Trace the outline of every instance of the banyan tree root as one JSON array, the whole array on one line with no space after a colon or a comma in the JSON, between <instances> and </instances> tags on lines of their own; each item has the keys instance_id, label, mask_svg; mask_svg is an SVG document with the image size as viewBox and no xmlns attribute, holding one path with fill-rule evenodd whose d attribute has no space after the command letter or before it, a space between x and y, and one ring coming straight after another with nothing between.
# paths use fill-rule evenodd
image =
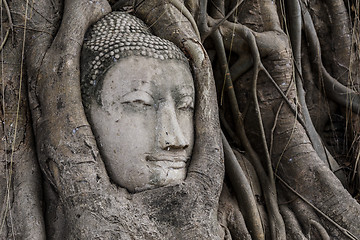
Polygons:
<instances>
[{"instance_id":1,"label":"banyan tree root","mask_svg":"<svg viewBox=\"0 0 360 240\"><path fill-rule=\"evenodd\" d=\"M301 66L293 67L293 55L297 64L301 61L298 50L293 54L287 37L281 28L273 1L220 1L193 0L149 1L128 1L128 6L134 6L133 13L149 24L157 35L171 40L184 50L190 58L194 73L197 92L196 107L196 141L193 158L186 181L182 184L133 195L113 185L109 180L88 123L82 110L79 83L79 55L85 31L91 24L111 10L108 1L67 0L63 1L39 0L30 5L33 11L29 27L36 30L27 32L26 66L29 83L28 90L38 157L43 176L54 191L54 198L63 205L65 227L59 224L58 229L66 227L63 238L100 238L167 239L171 237L187 239L201 239L248 238L256 236L275 239L300 239L316 237L342 239L360 237L360 206L347 192L313 147L314 141L309 139L303 125L302 112L297 111L297 92L292 80ZM247 216L242 208L223 204L220 194L223 183L222 141L217 116L217 106L212 68L217 66L212 65L201 40L211 41L207 34L212 38L210 47L215 45L222 72L227 76L219 81L226 80L227 92L232 94L231 106L223 106L229 124L247 155L256 170L263 192L255 196L256 204L263 203L268 216L264 217L262 211L254 207L254 182L246 174L246 166L242 162L237 165L231 149L224 140L227 157L234 164L233 183L237 181L245 186L237 200L240 207L246 200L251 208ZM358 96L356 91L344 83L340 84L319 61L318 75L322 75L327 82L328 97L334 94L334 100L358 114ZM301 16L305 20L306 39L313 53L320 53L320 45L305 8ZM341 1L326 1L334 20L343 18L343 7L338 7ZM220 225L217 218L219 202L230 209L224 216L229 217L224 225ZM232 65L234 56L227 58L229 51L239 55L236 65ZM332 89L332 84L342 91L341 95ZM349 93L352 101L352 106L344 96ZM274 172L282 179L282 183L275 180ZM336 54L340 55L342 50L337 47ZM210 19L216 19L217 25L212 23ZM333 28L342 28L340 23ZM341 62L346 64L346 55ZM262 221L262 230L258 218Z\"/></svg>"},{"instance_id":2,"label":"banyan tree root","mask_svg":"<svg viewBox=\"0 0 360 240\"><path fill-rule=\"evenodd\" d=\"M273 165L278 173L287 182L302 195L316 206L324 213L344 228L348 229L351 233L345 232L346 237L359 236L358 227L355 223L358 217L359 206L356 202L343 187L328 167L320 160L303 128L297 121L289 106L285 104L276 119L277 123L274 133L274 142L286 143L286 145L274 146L272 155ZM274 34L270 32L255 33L254 36L265 36L257 39L257 45L262 56L266 56L264 63L265 69L271 69L270 73L272 77L283 89L290 84L293 71L291 67L292 56L289 44L286 40L286 36L278 30L280 28L273 28ZM263 74L259 76L257 95L259 102L264 128L267 129L265 133L266 139L269 139L269 127L275 119L274 113L268 106L278 106L282 99L281 94L274 94L275 88L270 84L269 77ZM260 129L254 124L258 110L254 113L248 113L245 117L246 128L249 138L252 143L260 143L262 136L250 129ZM235 88L237 96L245 96L244 92L251 92L249 74L245 74L236 84ZM226 30L226 21L223 25L219 27L220 31L223 35L224 40L236 42L242 42L236 38L241 38L246 41L244 36L237 34L235 36L225 35L225 33L233 34L235 28L230 27ZM344 232L343 230L330 227L326 228L320 227L319 222L313 224L320 234L326 239L328 233L325 234L324 229L328 231L331 236L336 236L341 237ZM287 97L290 99L295 99L296 93L294 88ZM262 146L258 144L254 144L256 151L262 150ZM348 214L344 214L349 208L353 209ZM346 92L352 91L346 88ZM264 1L264 5L269 4ZM331 198L327 197L331 193ZM238 46L233 45L234 49ZM247 102L252 100L245 99ZM247 42L249 46L252 43ZM233 49L226 48L230 51Z\"/></svg>"}]
</instances>

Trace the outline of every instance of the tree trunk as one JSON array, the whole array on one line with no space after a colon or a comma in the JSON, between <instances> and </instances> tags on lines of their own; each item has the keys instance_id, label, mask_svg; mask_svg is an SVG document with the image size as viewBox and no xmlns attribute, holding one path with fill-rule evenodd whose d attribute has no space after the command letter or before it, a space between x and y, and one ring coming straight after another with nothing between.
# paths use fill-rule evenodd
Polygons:
<instances>
[{"instance_id":1,"label":"tree trunk","mask_svg":"<svg viewBox=\"0 0 360 240\"><path fill-rule=\"evenodd\" d=\"M1 145L0 196L1 208L0 239L356 239L360 238L359 173L359 140L358 136L360 100L358 90L359 80L359 1L295 1L253 0L249 1L197 0L118 0L38 0L34 1L2 0L1 5L0 53L1 57ZM143 20L155 35L171 41L184 51L190 62L196 91L194 126L195 132L195 143L186 178L181 184L132 193L111 182L82 104L80 86L80 73L81 49L87 29L107 13L116 10L125 10Z\"/></svg>"}]
</instances>

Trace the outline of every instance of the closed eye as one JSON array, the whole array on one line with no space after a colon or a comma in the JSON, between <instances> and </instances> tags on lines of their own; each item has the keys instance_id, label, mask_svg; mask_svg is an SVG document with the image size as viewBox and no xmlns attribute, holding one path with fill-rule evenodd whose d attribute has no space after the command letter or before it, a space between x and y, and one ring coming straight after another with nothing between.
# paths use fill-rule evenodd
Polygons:
<instances>
[{"instance_id":1,"label":"closed eye","mask_svg":"<svg viewBox=\"0 0 360 240\"><path fill-rule=\"evenodd\" d=\"M193 110L194 108L194 102L192 97L190 96L185 96L181 98L177 105L177 108L180 110Z\"/></svg>"},{"instance_id":2,"label":"closed eye","mask_svg":"<svg viewBox=\"0 0 360 240\"><path fill-rule=\"evenodd\" d=\"M154 105L154 101L151 95L144 91L138 90L126 94L122 97L121 102L123 104L131 104L136 106L137 105L150 106Z\"/></svg>"}]
</instances>

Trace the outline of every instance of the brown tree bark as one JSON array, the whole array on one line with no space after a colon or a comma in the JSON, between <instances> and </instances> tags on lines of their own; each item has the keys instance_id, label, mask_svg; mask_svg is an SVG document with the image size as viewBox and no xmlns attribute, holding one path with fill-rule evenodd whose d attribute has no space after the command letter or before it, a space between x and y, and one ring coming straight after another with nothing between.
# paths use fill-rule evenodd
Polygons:
<instances>
[{"instance_id":1,"label":"brown tree bark","mask_svg":"<svg viewBox=\"0 0 360 240\"><path fill-rule=\"evenodd\" d=\"M358 17L359 1L283 1L257 0L245 1L167 0L130 1L82 0L2 0L1 5L1 112L0 229L0 239L356 239L360 238L360 206L354 197L359 193L356 180L359 163L357 155L338 157L340 149L332 146L324 133L335 115L341 115L344 126L347 121L352 132L357 129L359 103L358 82L359 54ZM195 120L195 145L186 180L181 184L132 194L112 183L108 176L81 102L80 83L80 56L83 39L87 28L111 10L126 9L150 26L154 34L173 42L183 50L190 60L196 89ZM357 153L359 139L356 134L350 134L348 138ZM351 152L351 144L347 144L341 150ZM329 129L333 136L337 136L333 127ZM327 108L322 113L313 110ZM224 132L222 137L219 118Z\"/></svg>"}]
</instances>

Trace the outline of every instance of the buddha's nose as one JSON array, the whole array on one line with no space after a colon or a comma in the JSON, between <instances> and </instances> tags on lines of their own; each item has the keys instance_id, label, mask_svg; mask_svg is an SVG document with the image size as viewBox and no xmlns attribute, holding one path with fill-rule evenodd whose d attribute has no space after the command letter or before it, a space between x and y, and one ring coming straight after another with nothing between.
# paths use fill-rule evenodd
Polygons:
<instances>
[{"instance_id":1,"label":"buddha's nose","mask_svg":"<svg viewBox=\"0 0 360 240\"><path fill-rule=\"evenodd\" d=\"M180 125L177 117L175 108L175 104L170 102L171 103L162 103L158 111L158 118L159 123L158 128L158 141L159 147L165 150L176 149L184 149L189 146L189 142L184 135Z\"/></svg>"}]
</instances>

